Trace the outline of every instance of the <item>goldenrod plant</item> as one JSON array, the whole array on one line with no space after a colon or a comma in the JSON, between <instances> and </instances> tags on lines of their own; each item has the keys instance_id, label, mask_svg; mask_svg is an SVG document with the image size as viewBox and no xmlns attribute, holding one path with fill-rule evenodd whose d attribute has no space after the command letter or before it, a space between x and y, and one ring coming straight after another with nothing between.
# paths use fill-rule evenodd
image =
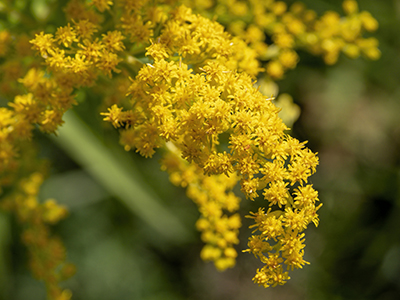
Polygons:
<instances>
[{"instance_id":1,"label":"goldenrod plant","mask_svg":"<svg viewBox=\"0 0 400 300\"><path fill-rule=\"evenodd\" d=\"M341 52L352 58L356 58L361 55L374 60L380 57L377 38L372 37L364 38L363 33L376 31L379 25L368 11L359 11L357 2L352 0L343 1L342 7L345 14L341 16L338 12L326 11L322 16L318 16L316 12L308 8L302 2L296 2L290 5L283 1L268 0L264 1L253 0L247 1L227 0L211 1L186 1L187 4L193 3L197 10L207 14L211 17L216 14L220 22L233 34L243 39L257 54L257 58L263 62L267 76L275 80L281 79L288 70L295 68L299 60L297 50L305 50L317 56L321 56L326 64L331 65L336 63Z\"/></svg>"},{"instance_id":2,"label":"goldenrod plant","mask_svg":"<svg viewBox=\"0 0 400 300\"><path fill-rule=\"evenodd\" d=\"M34 276L45 282L49 299L71 299L72 293L58 284L73 275L75 267L66 260L66 251L61 238L52 236L50 226L67 216L67 208L59 205L52 199L39 203L37 197L39 188L49 170L47 163L40 160L33 149L39 131L56 136L64 122L72 119L63 115L79 103L79 95L88 91L101 91L95 107L105 122L106 130L118 130L122 148L151 159L157 151L161 157L161 169L168 172L171 183L186 189L186 194L197 206L200 216L196 224L204 244L200 257L206 261L212 261L217 269L222 271L235 265L237 256L245 252L251 252L261 262L252 281L264 287L284 285L290 277L288 271L300 268L309 263L304 259L305 231L309 224L319 225L318 211L322 205L309 177L315 173L319 162L317 154L300 141L290 135L290 127L301 113L289 94L278 95L276 80L284 78L285 72L296 67L299 62L297 51L304 50L322 58L326 64L335 64L341 52L354 59L362 54L371 60L379 58L378 41L372 37L364 38L364 32L377 30L378 24L369 12L359 10L356 1L348 0L343 1L344 17L330 10L321 16L301 3L289 5L282 1L228 1L72 0L64 5L65 22L62 26L46 24L46 5L29 9L29 1L1 1L0 8L3 19L0 24L0 98L0 162L1 208L14 214L20 222L22 240L29 252L29 264ZM247 249L238 249L242 217L239 211L241 200L257 202L258 210L244 215L254 221ZM244 199L233 190L239 185Z\"/></svg>"}]
</instances>

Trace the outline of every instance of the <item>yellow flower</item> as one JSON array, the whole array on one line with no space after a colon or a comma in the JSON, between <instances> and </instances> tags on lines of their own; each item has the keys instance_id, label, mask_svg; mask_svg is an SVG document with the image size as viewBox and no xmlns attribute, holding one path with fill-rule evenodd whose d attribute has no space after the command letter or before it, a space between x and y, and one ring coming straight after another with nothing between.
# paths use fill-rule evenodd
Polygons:
<instances>
[{"instance_id":1,"label":"yellow flower","mask_svg":"<svg viewBox=\"0 0 400 300\"><path fill-rule=\"evenodd\" d=\"M109 10L111 5L113 5L113 1L107 0L92 0L92 4L96 6L96 7L100 12L104 12L105 10Z\"/></svg>"},{"instance_id":2,"label":"yellow flower","mask_svg":"<svg viewBox=\"0 0 400 300\"><path fill-rule=\"evenodd\" d=\"M356 1L352 0L344 0L342 4L343 9L346 14L353 14L357 12L358 10L358 5Z\"/></svg>"},{"instance_id":3,"label":"yellow flower","mask_svg":"<svg viewBox=\"0 0 400 300\"><path fill-rule=\"evenodd\" d=\"M87 39L91 39L92 35L96 33L98 30L98 26L86 19L84 19L77 21L73 20L74 25L76 33L79 38L83 40Z\"/></svg>"},{"instance_id":4,"label":"yellow flower","mask_svg":"<svg viewBox=\"0 0 400 300\"><path fill-rule=\"evenodd\" d=\"M32 49L37 50L38 50L43 57L47 57L47 55L48 51L53 49L55 40L52 34L44 34L44 32L39 33L41 34L36 34L34 40L30 41L33 45Z\"/></svg>"},{"instance_id":5,"label":"yellow flower","mask_svg":"<svg viewBox=\"0 0 400 300\"><path fill-rule=\"evenodd\" d=\"M295 42L292 35L285 32L278 32L273 36L273 40L276 45L281 48L293 48Z\"/></svg>"},{"instance_id":6,"label":"yellow flower","mask_svg":"<svg viewBox=\"0 0 400 300\"><path fill-rule=\"evenodd\" d=\"M79 43L78 42L78 47L82 49L83 50L78 50L77 54L83 57L89 61L93 61L96 62L102 55L104 46L103 42L96 39L92 41L88 39L83 40L83 44Z\"/></svg>"},{"instance_id":7,"label":"yellow flower","mask_svg":"<svg viewBox=\"0 0 400 300\"><path fill-rule=\"evenodd\" d=\"M291 69L295 68L299 59L299 58L296 52L291 50L283 50L280 54L278 59L282 66L288 69L290 68Z\"/></svg>"},{"instance_id":8,"label":"yellow flower","mask_svg":"<svg viewBox=\"0 0 400 300\"><path fill-rule=\"evenodd\" d=\"M283 77L284 73L284 69L281 63L280 62L275 60L276 61L271 61L267 64L267 68L266 70L268 74L269 75L273 78L275 79L279 79Z\"/></svg>"},{"instance_id":9,"label":"yellow flower","mask_svg":"<svg viewBox=\"0 0 400 300\"><path fill-rule=\"evenodd\" d=\"M35 123L39 118L41 112L41 108L38 103L37 103L33 97L33 94L29 93L28 94L22 95L17 95L14 100L14 102L9 103L9 106L14 108L15 112L18 113L24 117L28 122Z\"/></svg>"},{"instance_id":10,"label":"yellow flower","mask_svg":"<svg viewBox=\"0 0 400 300\"><path fill-rule=\"evenodd\" d=\"M103 50L101 55L97 61L96 64L97 67L110 77L111 77L111 71L118 73L121 71L115 67L119 64L119 62L123 61L121 60L123 59L119 58L117 54L110 52L106 50ZM85 65L84 64L83 60L80 66L81 66Z\"/></svg>"},{"instance_id":11,"label":"yellow flower","mask_svg":"<svg viewBox=\"0 0 400 300\"><path fill-rule=\"evenodd\" d=\"M60 44L62 44L67 48L71 46L73 42L78 42L77 36L74 28L70 26L69 22L68 25L63 27L59 27L56 32L55 36L55 40Z\"/></svg>"},{"instance_id":12,"label":"yellow flower","mask_svg":"<svg viewBox=\"0 0 400 300\"><path fill-rule=\"evenodd\" d=\"M102 42L105 46L106 49L111 52L123 51L125 48L124 44L123 44L122 40L126 39L125 38L121 33L120 31L110 31L106 33L108 34L103 34L103 37Z\"/></svg>"},{"instance_id":13,"label":"yellow flower","mask_svg":"<svg viewBox=\"0 0 400 300\"><path fill-rule=\"evenodd\" d=\"M66 57L65 55L65 51L58 48L53 49L49 49L48 51L49 55L47 59L47 60L49 67L56 69L60 69L66 66L69 62L69 57Z\"/></svg>"},{"instance_id":14,"label":"yellow flower","mask_svg":"<svg viewBox=\"0 0 400 300\"><path fill-rule=\"evenodd\" d=\"M277 15L282 15L287 9L287 4L282 1L276 1L272 6L272 11Z\"/></svg>"},{"instance_id":15,"label":"yellow flower","mask_svg":"<svg viewBox=\"0 0 400 300\"><path fill-rule=\"evenodd\" d=\"M0 57L1 57L5 56L8 51L11 41L11 35L9 31L7 30L1 30L0 33Z\"/></svg>"},{"instance_id":16,"label":"yellow flower","mask_svg":"<svg viewBox=\"0 0 400 300\"><path fill-rule=\"evenodd\" d=\"M379 26L377 20L374 18L372 16L369 12L364 11L360 13L360 18L362 22L363 26L367 31L372 31L370 32L377 30L378 26Z\"/></svg>"},{"instance_id":17,"label":"yellow flower","mask_svg":"<svg viewBox=\"0 0 400 300\"><path fill-rule=\"evenodd\" d=\"M125 36L129 36L131 41L140 43L147 42L153 35L153 26L155 25L150 22L152 21L144 21L140 15L127 12L121 17L121 23L122 21L121 27Z\"/></svg>"},{"instance_id":18,"label":"yellow flower","mask_svg":"<svg viewBox=\"0 0 400 300\"><path fill-rule=\"evenodd\" d=\"M59 110L45 110L42 116L42 120L40 124L40 129L45 132L48 133L55 133L57 128L65 122L62 120L63 112Z\"/></svg>"}]
</instances>

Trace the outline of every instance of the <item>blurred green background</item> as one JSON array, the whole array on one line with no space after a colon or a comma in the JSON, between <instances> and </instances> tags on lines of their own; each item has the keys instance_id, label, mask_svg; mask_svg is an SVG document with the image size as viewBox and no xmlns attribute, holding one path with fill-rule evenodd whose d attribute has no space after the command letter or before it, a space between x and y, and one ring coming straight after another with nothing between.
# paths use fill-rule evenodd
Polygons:
<instances>
[{"instance_id":1,"label":"blurred green background","mask_svg":"<svg viewBox=\"0 0 400 300\"><path fill-rule=\"evenodd\" d=\"M359 0L361 10L370 11L380 24L378 31L370 35L379 39L382 58L373 62L362 59L352 60L342 56L335 66L325 66L321 59L300 52L301 63L279 83L280 93L290 93L303 112L293 127L293 135L301 140L309 140L308 146L320 156L320 166L311 179L324 204L320 211L320 226L307 228L305 258L312 264L290 274L292 278L285 286L266 289L254 285L251 281L259 262L248 253L240 254L235 268L222 273L216 271L212 264L202 262L199 257L202 244L194 226L198 213L195 206L185 196L185 191L170 184L166 173L160 171L158 156L146 160L133 153L125 153L118 145L116 133L104 128L97 110L98 96L87 90L80 99L74 115L69 113L66 127L61 130L58 139L37 134L42 156L52 160L52 171L41 192L41 199L52 197L69 207L70 216L55 227L55 232L63 238L68 252L68 259L78 266L77 275L62 284L71 289L76 300L141 299L147 300L190 299L283 299L374 299L383 300L400 299L400 34L400 1ZM26 265L26 253L20 242L18 224L7 215L0 213L0 300L45 300L45 291L42 283L33 279ZM319 13L331 9L341 13L341 1L309 1L302 1ZM238 251L246 248L249 221L245 219ZM243 200L242 215L256 208L255 204ZM70 145L69 139L74 139L77 149ZM49 5L56 1L36 1ZM88 140L93 147L83 147ZM87 124L81 122L82 116Z\"/></svg>"}]
</instances>

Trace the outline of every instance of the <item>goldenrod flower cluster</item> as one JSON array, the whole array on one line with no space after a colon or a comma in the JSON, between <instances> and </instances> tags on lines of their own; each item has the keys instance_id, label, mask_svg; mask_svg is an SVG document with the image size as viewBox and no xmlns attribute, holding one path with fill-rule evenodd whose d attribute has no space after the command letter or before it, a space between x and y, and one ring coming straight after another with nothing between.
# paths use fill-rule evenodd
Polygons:
<instances>
[{"instance_id":1,"label":"goldenrod flower cluster","mask_svg":"<svg viewBox=\"0 0 400 300\"><path fill-rule=\"evenodd\" d=\"M51 299L70 299L70 293L57 285L59 281L72 274L73 267L65 263L65 251L60 240L51 237L47 224L54 224L65 216L67 211L52 200L39 204L36 197L45 172L38 166L32 167L25 159L33 160L28 151L36 127L46 133L54 133L63 122L62 115L76 104L76 92L82 88L98 87L100 80L109 83L108 94L103 94L103 118L119 130L121 143L127 151L133 150L145 157L152 157L158 148L162 154L161 168L169 173L172 183L186 188L188 197L198 206L200 217L196 224L205 245L200 255L205 260L213 261L218 270L235 266L240 220L240 198L231 191L238 183L246 198L255 201L263 198L261 208L247 216L253 220L254 235L249 238L247 252L253 253L264 266L256 271L254 282L265 287L283 284L290 278L286 269L302 268L307 263L304 259L304 231L311 222L318 226L318 194L309 181L318 164L318 156L287 133L289 129L278 115L280 109L273 102L274 96L262 93L263 86L256 87L257 78L264 70L271 79L282 78L286 70L294 68L298 61L297 49L305 49L316 55L321 55L328 64L335 63L341 51L354 58L361 53L372 59L380 57L376 39L363 37L363 32L376 30L378 24L368 12L359 12L356 1L343 1L344 17L330 11L319 17L299 2L288 7L283 1L189 1L197 11L212 10L232 33L227 33L223 25L193 12L178 1L121 0L117 1L99 0L86 1L70 0L64 9L67 19L66 25L59 27L52 33L38 32L31 38L4 30L0 31L1 80L0 93L8 102L8 107L0 107L0 187L12 187L3 196L2 207L14 212L27 229L23 233L23 240L31 254L31 266L35 275L46 282ZM271 37L273 44L267 46L266 35ZM289 95L285 103L292 101ZM31 49L37 54L34 59Z\"/></svg>"},{"instance_id":2,"label":"goldenrod flower cluster","mask_svg":"<svg viewBox=\"0 0 400 300\"><path fill-rule=\"evenodd\" d=\"M218 21L225 25L231 33L245 40L258 54L258 58L264 62L266 72L272 79L281 79L286 71L295 68L299 60L297 51L303 49L308 51L314 55L322 56L326 64L335 64L341 52L352 58L356 58L362 54L366 57L374 60L380 57L377 39L372 37L368 38L363 37L364 32L374 32L378 27L378 23L368 11L359 11L357 2L353 0L345 0L342 5L345 15L341 16L337 12L327 11L319 18L316 12L306 7L303 3L297 2L289 6L284 1L266 0L262 1L256 0L245 1L233 0L211 0L209 1L184 1L188 5L206 15L211 16L216 13L218 17ZM266 37L272 40L272 44L266 44Z\"/></svg>"},{"instance_id":3,"label":"goldenrod flower cluster","mask_svg":"<svg viewBox=\"0 0 400 300\"><path fill-rule=\"evenodd\" d=\"M315 199L308 199L300 205L293 205L290 186L298 186L294 193L313 190L307 183L308 177L313 174L318 163L316 155L295 139L285 134L286 127L278 116L279 109L253 86L254 82L249 75L237 71L241 61L231 54L238 52L236 41L226 34L219 25L205 18L194 15L186 7L179 7L171 15L160 35L147 49L147 55L152 61L143 66L129 88L131 103L126 110L114 104L105 115L105 120L111 122L116 128L125 127L121 132L121 142L127 150L134 149L145 157L151 157L157 148L164 148L167 154L162 167L170 172L172 182L188 187L188 194L198 205L202 217L196 225L203 233L203 241L207 243L202 252L203 259L212 260L220 270L234 265L235 252L231 245L238 243L237 232L240 223L238 215L228 217L225 212L232 213L238 209L238 200L228 192L238 180L246 197L254 201L261 193L271 206L283 208L279 224L269 232L269 228L257 223L262 229L259 239L295 238L300 240L302 232L312 220L317 223ZM302 267L302 249L297 247L298 243L288 243L285 248L276 247L276 251L287 255L285 262L289 267ZM264 262L264 255L249 242L250 250ZM180 161L180 156L189 163ZM272 274L267 274L268 283ZM262 221L260 216L255 222ZM266 223L270 220L266 214ZM256 282L264 284L262 280Z\"/></svg>"},{"instance_id":4,"label":"goldenrod flower cluster","mask_svg":"<svg viewBox=\"0 0 400 300\"><path fill-rule=\"evenodd\" d=\"M23 229L22 236L22 241L28 249L29 260L29 264L34 276L38 279L45 282L48 293L50 299L66 300L71 299L72 294L68 289L64 289L59 286L59 282L65 280L74 275L75 271L75 266L66 262L66 251L62 242L58 237L52 236L49 229L49 225L54 224L67 216L67 212L66 208L58 205L54 199L49 199L42 203L39 203L37 197L40 186L44 179L43 170L38 170L17 181L15 189L4 197L0 203L0 208L15 213Z\"/></svg>"},{"instance_id":5,"label":"goldenrod flower cluster","mask_svg":"<svg viewBox=\"0 0 400 300\"><path fill-rule=\"evenodd\" d=\"M198 207L201 216L196 223L196 228L202 232L201 237L202 241L207 244L203 248L200 255L203 260L208 261L213 261L217 269L221 271L234 266L236 261L237 252L234 246L239 243L238 235L241 224L241 220L240 216L237 212L239 208L240 200L232 191L239 178L234 174L229 177L224 174L216 175L205 175L200 167L194 164L190 164L182 158L177 148L169 141L166 146L166 151L162 160L162 169L167 171L170 175L170 179L173 184L186 188L188 197L191 198Z\"/></svg>"}]
</instances>

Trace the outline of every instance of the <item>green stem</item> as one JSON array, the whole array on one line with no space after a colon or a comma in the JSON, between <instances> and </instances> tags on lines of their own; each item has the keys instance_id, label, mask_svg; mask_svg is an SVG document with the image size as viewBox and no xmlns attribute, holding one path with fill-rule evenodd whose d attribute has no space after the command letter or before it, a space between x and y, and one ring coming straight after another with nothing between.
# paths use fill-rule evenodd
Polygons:
<instances>
[{"instance_id":1,"label":"green stem","mask_svg":"<svg viewBox=\"0 0 400 300\"><path fill-rule=\"evenodd\" d=\"M166 207L161 204L161 200L151 190L146 183L141 180L141 176L132 160L118 159L118 154L106 147L95 135L82 120L79 119L73 111L68 111L64 116L65 123L59 130L59 135L53 138L55 142L61 146L68 154L80 164L113 195L115 196L131 210L136 215L156 231L160 235L160 239L165 239L170 242L181 243L190 239L191 233L177 217Z\"/></svg>"},{"instance_id":2,"label":"green stem","mask_svg":"<svg viewBox=\"0 0 400 300\"><path fill-rule=\"evenodd\" d=\"M0 210L0 299L8 299L11 295L10 293L11 289L9 288L11 283L10 276L11 278L10 269L10 259L9 255L11 239L10 232L11 232L10 223L10 218L4 213Z\"/></svg>"}]
</instances>

